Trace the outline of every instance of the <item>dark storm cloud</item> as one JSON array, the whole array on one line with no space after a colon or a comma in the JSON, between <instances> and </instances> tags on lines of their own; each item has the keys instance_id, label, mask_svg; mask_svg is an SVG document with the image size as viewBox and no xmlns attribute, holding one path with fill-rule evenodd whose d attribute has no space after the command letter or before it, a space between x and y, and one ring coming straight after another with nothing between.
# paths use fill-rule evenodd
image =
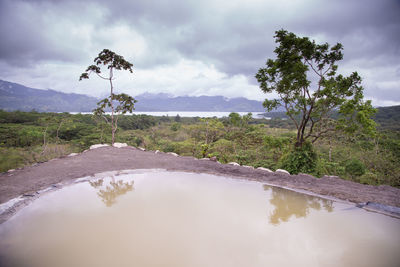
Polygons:
<instances>
[{"instance_id":1,"label":"dark storm cloud","mask_svg":"<svg viewBox=\"0 0 400 267\"><path fill-rule=\"evenodd\" d=\"M244 1L231 6L215 5L214 1L138 1L69 1L58 1L32 0L30 1L2 1L0 32L2 36L0 57L4 60L16 62L27 60L38 60L55 59L65 61L77 59L80 55L77 48L60 46L63 40L51 40L47 32L50 22L42 18L46 11L64 13L71 19L79 19L80 12L89 12L88 3L93 7L103 7L105 11L98 29L120 22L128 23L147 39L153 57L148 58L147 67L173 61L172 57L180 54L184 57L212 62L221 70L227 73L253 75L255 69L269 57L273 56L274 42L273 37L274 31L283 28L293 31L314 36L323 35L331 44L337 41L344 42L346 49L345 54L351 54L345 58L373 56L388 51L399 55L400 18L400 6L398 1L360 1L352 0L330 1L306 1L296 10L287 5L256 3ZM375 45L363 46L361 51L359 42L371 42Z\"/></svg>"},{"instance_id":2,"label":"dark storm cloud","mask_svg":"<svg viewBox=\"0 0 400 267\"><path fill-rule=\"evenodd\" d=\"M0 45L0 59L5 61L12 65L24 66L48 60L65 61L73 61L78 59L82 54L78 46L72 46L68 47L65 43L67 36L63 36L62 28L56 29L55 27L52 32L51 29L57 21L49 20L48 14L52 14L51 6L42 3L38 3L27 1L14 1L2 0L0 4L0 34L1 38Z\"/></svg>"},{"instance_id":3,"label":"dark storm cloud","mask_svg":"<svg viewBox=\"0 0 400 267\"><path fill-rule=\"evenodd\" d=\"M392 0L349 0L325 1L315 0L293 1L262 1L252 0L242 1L188 0L184 1L166 0L155 1L141 0L100 0L94 1L68 0L0 0L0 72L8 65L33 65L51 61L64 62L68 64L93 58L100 48L117 48L127 52L131 43L134 51L130 55L136 67L149 70L162 65L174 65L182 59L199 61L208 65L212 64L221 72L231 77L242 74L249 78L249 83L255 83L254 75L267 59L274 57L273 51L276 45L273 37L275 31L283 28L302 36L308 36L318 42L327 42L331 44L341 42L344 46L344 60L341 65L353 70L382 66L398 68L400 60L400 1ZM143 40L142 51L134 45ZM394 92L392 88L385 91L389 95ZM122 33L115 35L115 29L120 29ZM392 85L395 78L391 76ZM376 97L375 92L371 96Z\"/></svg>"}]
</instances>

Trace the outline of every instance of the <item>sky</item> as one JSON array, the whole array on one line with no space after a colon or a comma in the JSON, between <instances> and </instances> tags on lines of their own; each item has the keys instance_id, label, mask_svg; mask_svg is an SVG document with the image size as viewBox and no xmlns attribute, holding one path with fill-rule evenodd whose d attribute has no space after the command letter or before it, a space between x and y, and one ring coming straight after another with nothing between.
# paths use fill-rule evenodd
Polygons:
<instances>
[{"instance_id":1,"label":"sky","mask_svg":"<svg viewBox=\"0 0 400 267\"><path fill-rule=\"evenodd\" d=\"M400 105L400 0L214 0L97 0L93 1L71 0L0 0L0 79L40 89L52 89L68 93L81 93L99 97L107 95L109 88L107 82L93 75L89 80L79 81L79 76L102 50L107 48L121 55L134 65L132 73L120 71L115 73L115 86L117 90L134 96L144 93L165 93L176 96L222 95L229 98L242 97L261 101L276 96L263 94L254 76L269 58L274 59L275 42L274 37L275 31L284 29L299 36L306 36L318 43L343 44L344 59L339 64L338 72L347 75L356 70L363 79L364 94L366 99L371 99L374 106Z\"/></svg>"}]
</instances>

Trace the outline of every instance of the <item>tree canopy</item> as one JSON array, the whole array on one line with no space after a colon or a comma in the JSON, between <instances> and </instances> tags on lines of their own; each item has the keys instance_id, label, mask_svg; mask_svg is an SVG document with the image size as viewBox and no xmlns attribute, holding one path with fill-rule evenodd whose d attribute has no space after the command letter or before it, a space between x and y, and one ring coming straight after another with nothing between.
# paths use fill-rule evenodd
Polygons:
<instances>
[{"instance_id":1,"label":"tree canopy","mask_svg":"<svg viewBox=\"0 0 400 267\"><path fill-rule=\"evenodd\" d=\"M375 122L370 118L376 111L372 106L370 101L363 101L363 88L361 84L361 78L356 71L347 76L337 73L338 67L337 62L343 59L343 45L338 43L331 47L328 43L318 44L306 37L300 37L283 29L276 32L275 40L278 45L275 49L276 59L268 59L264 68L260 68L255 77L259 83L262 91L266 93L276 93L280 98L264 101L264 106L269 112L281 105L285 107L287 116L294 122L297 129L296 147L302 147L307 140L314 142L326 133L336 130L342 130L348 133L353 133L358 130L362 130L370 134L375 134ZM334 113L338 113L338 117L333 119Z\"/></svg>"},{"instance_id":2,"label":"tree canopy","mask_svg":"<svg viewBox=\"0 0 400 267\"><path fill-rule=\"evenodd\" d=\"M85 79L89 79L89 74L94 72L96 75L105 80L108 80L110 84L110 96L98 102L97 108L93 110L94 115L103 116L106 121L111 124L112 132L112 145L115 141L115 134L118 128L118 117L114 118L114 113L120 114L124 114L128 112L132 112L134 109L134 105L137 101L132 97L128 95L123 93L119 94L114 94L114 88L113 84L114 76L114 70L127 70L132 73L133 64L127 61L121 56L107 49L102 50L98 56L94 59L95 65L91 65L87 68L85 72L81 74L79 80ZM106 107L111 109L111 121L108 121L108 117L104 116ZM105 66L109 71L109 76L104 76L101 70L101 66ZM115 103L118 103L116 107L114 107Z\"/></svg>"}]
</instances>

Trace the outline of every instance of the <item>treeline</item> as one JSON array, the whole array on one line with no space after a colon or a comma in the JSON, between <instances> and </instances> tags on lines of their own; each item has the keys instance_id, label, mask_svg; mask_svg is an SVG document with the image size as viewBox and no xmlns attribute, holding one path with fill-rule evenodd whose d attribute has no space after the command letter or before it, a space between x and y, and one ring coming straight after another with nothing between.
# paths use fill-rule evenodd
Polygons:
<instances>
[{"instance_id":1,"label":"treeline","mask_svg":"<svg viewBox=\"0 0 400 267\"><path fill-rule=\"evenodd\" d=\"M136 147L140 146L150 150L157 150L177 153L182 156L207 157L216 157L218 161L225 163L233 161L245 165L275 169L283 167L291 151L295 137L295 132L290 120L274 119L254 119L249 115L242 116L232 112L228 117L220 119L214 118L185 118L178 116L171 117L165 116L157 117L145 115L137 115L119 116L116 142L124 142ZM61 113L13 112L0 111L0 170L4 171L30 164L68 155L69 153L83 151L93 144L111 142L111 130L103 118L90 115ZM311 174L316 176L333 175L367 184L389 184L393 186L400 186L400 133L386 129L373 138L360 134L349 136L337 133L320 140L313 146L316 168Z\"/></svg>"}]
</instances>

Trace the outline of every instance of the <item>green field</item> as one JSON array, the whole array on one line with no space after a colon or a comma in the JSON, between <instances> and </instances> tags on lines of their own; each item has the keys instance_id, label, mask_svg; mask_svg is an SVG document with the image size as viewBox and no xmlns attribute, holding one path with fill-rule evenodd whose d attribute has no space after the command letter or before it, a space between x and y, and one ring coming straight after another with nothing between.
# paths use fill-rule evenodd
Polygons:
<instances>
[{"instance_id":1,"label":"green field","mask_svg":"<svg viewBox=\"0 0 400 267\"><path fill-rule=\"evenodd\" d=\"M288 159L291 154L296 131L290 121L277 118L269 120L261 119L253 119L247 116L217 119L218 118L207 118L156 117L145 115L130 115L119 117L116 142L122 142L135 147L139 146L149 150L157 150L176 153L183 156L206 157L216 157L221 163L236 162L245 165L268 168L272 170L288 166ZM64 113L10 112L0 111L0 171L5 171L67 155L73 152L80 152L97 143L111 143L111 130L104 120L90 115L72 115ZM378 123L378 135L374 138L358 134L350 136L338 132L322 139L313 144L313 161L315 165L312 172L304 170L317 177L325 175L336 175L342 178L362 183L377 185L384 184L400 187L400 132L398 126L392 124L398 122L399 107L381 108L375 118Z\"/></svg>"}]
</instances>

